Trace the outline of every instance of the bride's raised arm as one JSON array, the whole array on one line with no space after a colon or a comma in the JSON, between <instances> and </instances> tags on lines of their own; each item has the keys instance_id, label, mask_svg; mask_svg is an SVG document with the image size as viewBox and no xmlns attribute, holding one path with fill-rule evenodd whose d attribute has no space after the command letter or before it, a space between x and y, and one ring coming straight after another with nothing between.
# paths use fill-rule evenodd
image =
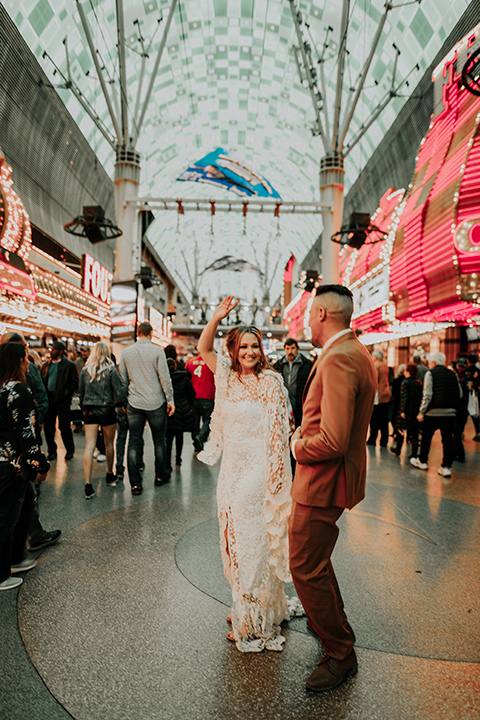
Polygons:
<instances>
[{"instance_id":1,"label":"bride's raised arm","mask_svg":"<svg viewBox=\"0 0 480 720\"><path fill-rule=\"evenodd\" d=\"M237 305L239 300L234 301L234 296L227 296L215 310L211 318L203 330L200 336L197 349L202 358L213 373L216 373L217 359L217 355L214 349L214 343L216 331L221 320L225 318Z\"/></svg>"}]
</instances>

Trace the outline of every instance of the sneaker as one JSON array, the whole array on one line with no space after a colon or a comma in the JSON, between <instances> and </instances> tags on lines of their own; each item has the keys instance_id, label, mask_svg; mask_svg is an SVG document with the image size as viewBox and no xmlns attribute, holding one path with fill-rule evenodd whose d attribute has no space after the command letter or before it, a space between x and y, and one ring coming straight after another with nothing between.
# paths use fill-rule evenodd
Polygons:
<instances>
[{"instance_id":1,"label":"sneaker","mask_svg":"<svg viewBox=\"0 0 480 720\"><path fill-rule=\"evenodd\" d=\"M420 458L413 457L411 458L410 459L410 464L419 469L424 470L428 470L428 465L427 463L423 463L418 459Z\"/></svg>"},{"instance_id":2,"label":"sneaker","mask_svg":"<svg viewBox=\"0 0 480 720\"><path fill-rule=\"evenodd\" d=\"M13 575L19 573L25 572L32 569L36 566L37 562L36 558L27 558L19 563L11 566L11 574Z\"/></svg>"},{"instance_id":3,"label":"sneaker","mask_svg":"<svg viewBox=\"0 0 480 720\"><path fill-rule=\"evenodd\" d=\"M23 579L18 577L9 577L4 581L0 583L0 591L3 590L8 590L13 589L20 586L23 582Z\"/></svg>"},{"instance_id":4,"label":"sneaker","mask_svg":"<svg viewBox=\"0 0 480 720\"><path fill-rule=\"evenodd\" d=\"M88 484L85 484L85 497L87 500L94 496L95 494L95 492L93 487L90 483L86 483Z\"/></svg>"},{"instance_id":5,"label":"sneaker","mask_svg":"<svg viewBox=\"0 0 480 720\"><path fill-rule=\"evenodd\" d=\"M124 478L124 472L122 471L123 472L118 472L116 473L116 477L117 483L119 482L123 482Z\"/></svg>"},{"instance_id":6,"label":"sneaker","mask_svg":"<svg viewBox=\"0 0 480 720\"><path fill-rule=\"evenodd\" d=\"M448 467L443 467L443 466L438 469L438 474L444 477L451 477L451 469Z\"/></svg>"},{"instance_id":7,"label":"sneaker","mask_svg":"<svg viewBox=\"0 0 480 720\"><path fill-rule=\"evenodd\" d=\"M139 472L144 472L145 468L145 464L143 463L144 462L140 463L138 468L139 470Z\"/></svg>"},{"instance_id":8,"label":"sneaker","mask_svg":"<svg viewBox=\"0 0 480 720\"><path fill-rule=\"evenodd\" d=\"M73 459L74 455L74 452L68 452L67 454L66 452L65 459L67 461Z\"/></svg>"},{"instance_id":9,"label":"sneaker","mask_svg":"<svg viewBox=\"0 0 480 720\"><path fill-rule=\"evenodd\" d=\"M93 452L93 457L96 458L100 455L100 450L99 452L98 448L95 448Z\"/></svg>"},{"instance_id":10,"label":"sneaker","mask_svg":"<svg viewBox=\"0 0 480 720\"><path fill-rule=\"evenodd\" d=\"M114 487L115 487L117 483L116 484L117 476L113 473L108 473L107 471L106 476L106 482L107 486Z\"/></svg>"},{"instance_id":11,"label":"sneaker","mask_svg":"<svg viewBox=\"0 0 480 720\"><path fill-rule=\"evenodd\" d=\"M29 547L29 551L38 551L44 548L54 544L58 541L61 535L61 530L56 530L45 533L44 539L36 543L30 542Z\"/></svg>"},{"instance_id":12,"label":"sneaker","mask_svg":"<svg viewBox=\"0 0 480 720\"><path fill-rule=\"evenodd\" d=\"M96 458L99 463L106 461L106 455L102 454L98 454Z\"/></svg>"}]
</instances>

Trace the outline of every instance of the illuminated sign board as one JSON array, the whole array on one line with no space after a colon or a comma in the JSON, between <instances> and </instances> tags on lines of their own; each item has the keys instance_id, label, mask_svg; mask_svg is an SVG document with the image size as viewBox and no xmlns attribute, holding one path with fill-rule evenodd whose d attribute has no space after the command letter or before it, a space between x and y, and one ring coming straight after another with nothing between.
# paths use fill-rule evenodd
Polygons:
<instances>
[{"instance_id":1,"label":"illuminated sign board","mask_svg":"<svg viewBox=\"0 0 480 720\"><path fill-rule=\"evenodd\" d=\"M0 246L0 288L8 292L34 300L36 297L36 292L33 280L31 274L28 272L23 260L20 256Z\"/></svg>"},{"instance_id":2,"label":"illuminated sign board","mask_svg":"<svg viewBox=\"0 0 480 720\"><path fill-rule=\"evenodd\" d=\"M168 342L171 338L171 328L172 324L171 321L160 312L151 306L149 312L149 321L152 326L154 335L160 339Z\"/></svg>"},{"instance_id":3,"label":"illuminated sign board","mask_svg":"<svg viewBox=\"0 0 480 720\"><path fill-rule=\"evenodd\" d=\"M96 260L88 254L82 255L82 288L88 293L105 303L110 304L110 283L113 278L113 274L105 268Z\"/></svg>"},{"instance_id":4,"label":"illuminated sign board","mask_svg":"<svg viewBox=\"0 0 480 720\"><path fill-rule=\"evenodd\" d=\"M196 182L218 186L230 191L242 197L249 197L254 196L281 199L278 193L265 178L257 173L243 161L233 157L222 148L217 148L188 168L177 180Z\"/></svg>"}]
</instances>

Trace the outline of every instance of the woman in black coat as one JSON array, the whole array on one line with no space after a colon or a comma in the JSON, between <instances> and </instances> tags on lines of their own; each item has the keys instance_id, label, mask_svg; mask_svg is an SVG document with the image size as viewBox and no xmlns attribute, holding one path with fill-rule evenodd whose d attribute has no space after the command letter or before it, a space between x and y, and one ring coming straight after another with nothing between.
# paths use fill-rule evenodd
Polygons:
<instances>
[{"instance_id":1,"label":"woman in black coat","mask_svg":"<svg viewBox=\"0 0 480 720\"><path fill-rule=\"evenodd\" d=\"M400 389L400 399L398 412L396 422L396 428L398 432L395 444L391 447L391 451L396 455L400 455L401 450L404 440L404 435L402 431L406 431L407 441L412 446L410 457L418 457L418 453L420 424L417 419L423 392L423 385L417 378L417 366L414 364L409 364L406 369L405 376Z\"/></svg>"},{"instance_id":2,"label":"woman in black coat","mask_svg":"<svg viewBox=\"0 0 480 720\"><path fill-rule=\"evenodd\" d=\"M175 437L176 451L176 465L180 466L182 461L181 457L183 446L183 433L188 432L193 432L195 429L195 420L193 406L196 395L188 372L177 367L177 363L171 358L167 358L167 362L170 372L173 388L174 395L175 413L167 418L166 439L167 461L167 468L171 469L171 460L173 441Z\"/></svg>"}]
</instances>

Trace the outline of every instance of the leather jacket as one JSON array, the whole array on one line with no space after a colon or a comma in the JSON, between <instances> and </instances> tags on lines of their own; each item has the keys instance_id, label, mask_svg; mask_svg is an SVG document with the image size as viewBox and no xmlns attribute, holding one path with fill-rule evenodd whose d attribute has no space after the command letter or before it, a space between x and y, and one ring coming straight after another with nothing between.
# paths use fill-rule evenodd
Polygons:
<instances>
[{"instance_id":1,"label":"leather jacket","mask_svg":"<svg viewBox=\"0 0 480 720\"><path fill-rule=\"evenodd\" d=\"M63 356L58 363L56 386L53 395L53 399L58 402L68 399L70 400L77 391L78 387L78 371L75 364ZM52 363L51 359L43 365L40 371L44 384L48 393L48 373Z\"/></svg>"},{"instance_id":2,"label":"leather jacket","mask_svg":"<svg viewBox=\"0 0 480 720\"><path fill-rule=\"evenodd\" d=\"M80 377L80 381L78 393L81 407L92 406L105 406L126 405L127 401L127 394L125 386L118 373L114 365L112 365L96 380L92 379L87 369L83 367Z\"/></svg>"}]
</instances>

